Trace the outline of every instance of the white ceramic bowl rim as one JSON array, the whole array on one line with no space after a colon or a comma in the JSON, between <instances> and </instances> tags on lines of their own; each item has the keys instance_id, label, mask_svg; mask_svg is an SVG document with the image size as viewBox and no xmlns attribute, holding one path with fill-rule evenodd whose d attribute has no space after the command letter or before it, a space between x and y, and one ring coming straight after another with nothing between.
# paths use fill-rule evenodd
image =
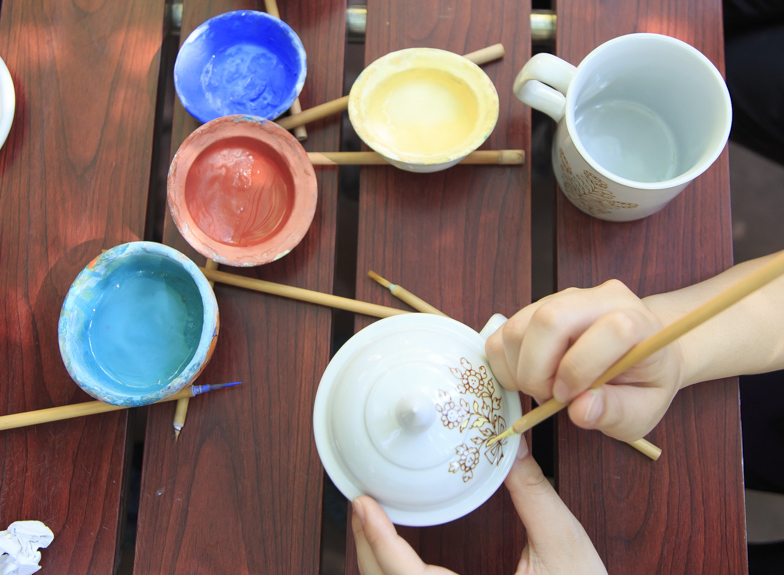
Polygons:
<instances>
[{"instance_id":1,"label":"white ceramic bowl rim","mask_svg":"<svg viewBox=\"0 0 784 575\"><path fill-rule=\"evenodd\" d=\"M410 48L389 53L370 64L359 76L353 85L349 97L348 112L353 127L362 140L376 152L388 159L415 165L433 165L446 163L461 159L481 146L491 134L498 120L499 104L497 92L493 83L487 75L479 66L460 55L444 50L429 48ZM438 154L426 155L408 153L394 149L376 139L372 131L368 129L361 103L370 96L380 82L396 74L413 68L412 61L416 67L430 67L449 73L463 81L476 94L479 110L479 115L476 126L469 137L459 146ZM383 75L376 80L379 74Z\"/></svg>"},{"instance_id":2,"label":"white ceramic bowl rim","mask_svg":"<svg viewBox=\"0 0 784 575\"><path fill-rule=\"evenodd\" d=\"M484 358L484 339L472 329L453 319L429 314L411 314L391 317L377 321L354 335L335 355L325 371L318 388L314 406L314 432L317 449L325 469L335 485L347 498L352 499L363 494L339 462L340 458L331 445L331 419L329 412L333 390L337 383L337 377L358 353L381 336L414 327L432 327L459 330L466 338L475 342ZM459 518L473 511L491 497L503 482L514 462L520 439L520 435L513 435L505 442L505 457L485 478L484 482L458 499L446 502L438 508L418 511L393 507L382 503L383 507L393 522L400 525L415 526L427 526L445 523ZM518 394L508 392L498 384L497 388L504 398L506 413L510 419L508 425L521 416L522 412Z\"/></svg>"},{"instance_id":3,"label":"white ceramic bowl rim","mask_svg":"<svg viewBox=\"0 0 784 575\"><path fill-rule=\"evenodd\" d=\"M173 248L153 242L138 241L119 245L101 254L80 272L67 293L61 312L58 325L58 339L62 357L69 375L82 389L92 396L107 403L131 407L150 404L176 393L190 383L203 369L218 329L218 313L217 302L213 291L201 270L187 257ZM82 322L80 307L78 303L79 293L97 284L104 277L102 271L115 260L146 254L157 255L172 260L183 267L197 286L203 305L203 322L198 346L191 360L173 380L156 392L142 395L132 395L120 394L109 391L90 372L77 362L71 361L77 354L72 339L68 335L72 322Z\"/></svg>"},{"instance_id":4,"label":"white ceramic bowl rim","mask_svg":"<svg viewBox=\"0 0 784 575\"><path fill-rule=\"evenodd\" d=\"M721 138L722 145L716 147L710 154L706 154L693 166L685 172L668 180L656 182L640 182L621 177L605 169L592 158L580 140L576 127L575 108L578 90L569 89L566 94L565 119L568 130L574 144L582 158L598 173L610 180L627 187L648 190L656 190L672 188L687 184L707 170L720 155L729 136L732 123L732 108L729 92L721 74L712 62L701 52L689 44L678 39L666 35L651 33L634 33L617 37L602 44L589 53L579 64L575 76L591 65L592 61L607 49L615 49L616 44L640 42L660 42L675 45L685 50L693 58L703 63L709 71L721 94L721 98L727 112L724 121Z\"/></svg>"},{"instance_id":5,"label":"white ceramic bowl rim","mask_svg":"<svg viewBox=\"0 0 784 575\"><path fill-rule=\"evenodd\" d=\"M15 112L15 91L12 78L6 65L2 59L0 59L0 148L4 144L9 133L12 125Z\"/></svg>"}]
</instances>

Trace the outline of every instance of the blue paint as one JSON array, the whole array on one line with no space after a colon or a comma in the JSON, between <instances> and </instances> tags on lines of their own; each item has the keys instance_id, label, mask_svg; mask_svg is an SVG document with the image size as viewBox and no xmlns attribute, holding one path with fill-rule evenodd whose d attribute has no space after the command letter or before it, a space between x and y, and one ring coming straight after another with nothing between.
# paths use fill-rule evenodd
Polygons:
<instances>
[{"instance_id":1,"label":"blue paint","mask_svg":"<svg viewBox=\"0 0 784 575\"><path fill-rule=\"evenodd\" d=\"M275 119L288 109L301 91L306 75L306 57L301 41L291 28L280 20L262 12L250 11L235 11L222 14L204 22L192 32L183 44L178 54L174 70L175 89L183 105L190 114L203 123L222 116L244 114L270 119Z\"/></svg>"},{"instance_id":2,"label":"blue paint","mask_svg":"<svg viewBox=\"0 0 784 575\"><path fill-rule=\"evenodd\" d=\"M60 350L67 370L76 383L93 397L117 405L142 405L159 400L178 391L197 377L212 354L218 331L218 309L214 294L206 279L194 263L173 248L149 242L132 242L109 250L88 265L74 281L64 302L58 327Z\"/></svg>"},{"instance_id":3,"label":"blue paint","mask_svg":"<svg viewBox=\"0 0 784 575\"><path fill-rule=\"evenodd\" d=\"M138 392L146 393L163 387L178 375L193 356L200 340L203 311L200 294L192 279L170 261L148 256L136 257L133 266L124 266L111 271L103 281L103 294L97 299L92 317L87 329L87 338L96 370L100 369L106 377L106 388L118 392L132 388Z\"/></svg>"}]
</instances>

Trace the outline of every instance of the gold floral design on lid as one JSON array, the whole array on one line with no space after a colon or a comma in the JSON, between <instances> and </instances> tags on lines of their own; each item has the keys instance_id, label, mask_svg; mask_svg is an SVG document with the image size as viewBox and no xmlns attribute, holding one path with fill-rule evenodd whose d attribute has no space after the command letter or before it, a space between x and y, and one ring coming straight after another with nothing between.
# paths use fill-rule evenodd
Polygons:
<instances>
[{"instance_id":1,"label":"gold floral design on lid","mask_svg":"<svg viewBox=\"0 0 784 575\"><path fill-rule=\"evenodd\" d=\"M505 430L505 420L499 413L501 409L501 397L494 397L495 385L484 365L475 370L467 358L461 358L460 368L450 368L450 372L461 381L457 386L458 393L464 396L472 396L476 398L470 403L463 397L456 401L449 393L439 389L439 399L435 409L440 413L442 425L452 430L456 428L461 433L468 429L476 430L475 435L454 449L458 458L450 463L449 473L462 473L463 483L472 479L474 470L479 463L482 452L491 465L499 465L504 456L503 449L505 439L488 447L487 442Z\"/></svg>"},{"instance_id":2,"label":"gold floral design on lid","mask_svg":"<svg viewBox=\"0 0 784 575\"><path fill-rule=\"evenodd\" d=\"M618 201L608 188L608 184L589 170L583 170L583 174L574 174L562 148L559 148L562 181L563 181L563 192L578 208L595 216L604 214L608 214L617 209L628 209L637 208L639 204Z\"/></svg>"}]
</instances>

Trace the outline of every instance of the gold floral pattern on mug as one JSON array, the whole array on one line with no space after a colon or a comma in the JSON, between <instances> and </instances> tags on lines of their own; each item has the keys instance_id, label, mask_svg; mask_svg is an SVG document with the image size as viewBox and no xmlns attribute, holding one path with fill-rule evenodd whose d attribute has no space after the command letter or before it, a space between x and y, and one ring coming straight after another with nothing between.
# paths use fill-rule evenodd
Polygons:
<instances>
[{"instance_id":1,"label":"gold floral pattern on mug","mask_svg":"<svg viewBox=\"0 0 784 575\"><path fill-rule=\"evenodd\" d=\"M577 207L593 215L609 214L616 209L630 209L637 208L639 204L617 201L615 196L608 188L608 184L600 178L588 170L584 170L582 175L574 174L562 148L559 149L561 168L561 174L564 186L563 192Z\"/></svg>"},{"instance_id":2,"label":"gold floral pattern on mug","mask_svg":"<svg viewBox=\"0 0 784 575\"><path fill-rule=\"evenodd\" d=\"M450 372L461 381L456 388L462 396L472 396L476 398L471 403L464 397L455 400L447 391L439 390L439 400L436 408L440 415L443 426L452 429L457 428L460 434L467 429L476 430L476 434L455 449L458 458L450 463L449 473L462 473L463 483L473 479L473 472L479 462L482 452L492 465L499 465L504 456L503 449L505 439L488 447L487 442L505 430L505 420L499 413L501 409L501 397L494 397L495 385L484 365L475 370L467 358L461 358L460 368L450 368Z\"/></svg>"}]
</instances>

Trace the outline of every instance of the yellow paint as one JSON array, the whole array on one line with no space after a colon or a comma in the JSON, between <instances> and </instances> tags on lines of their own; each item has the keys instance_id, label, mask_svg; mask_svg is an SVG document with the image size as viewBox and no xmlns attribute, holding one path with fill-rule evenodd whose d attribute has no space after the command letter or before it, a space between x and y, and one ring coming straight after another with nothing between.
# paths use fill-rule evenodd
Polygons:
<instances>
[{"instance_id":1,"label":"yellow paint","mask_svg":"<svg viewBox=\"0 0 784 575\"><path fill-rule=\"evenodd\" d=\"M366 117L369 130L377 140L392 149L409 154L429 155L440 154L465 144L476 128L479 112L479 104L473 90L462 80L443 70L416 68L400 72L381 82L373 91L368 100Z\"/></svg>"}]
</instances>

